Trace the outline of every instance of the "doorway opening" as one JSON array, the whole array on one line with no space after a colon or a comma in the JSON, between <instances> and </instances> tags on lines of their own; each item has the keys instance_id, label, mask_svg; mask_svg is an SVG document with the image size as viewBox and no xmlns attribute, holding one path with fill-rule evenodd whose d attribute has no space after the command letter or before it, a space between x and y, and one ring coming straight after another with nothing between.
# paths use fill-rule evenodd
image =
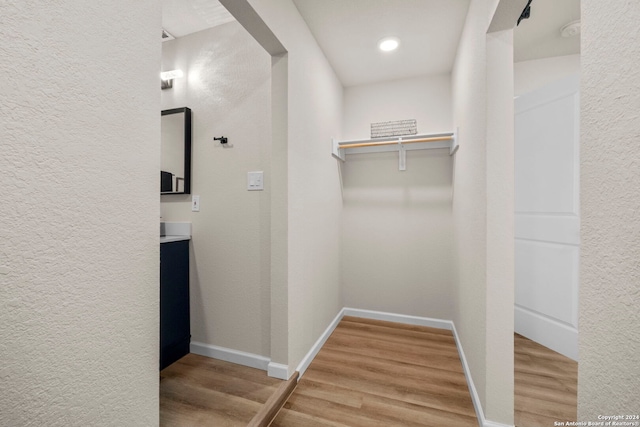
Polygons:
<instances>
[{"instance_id":1,"label":"doorway opening","mask_svg":"<svg viewBox=\"0 0 640 427\"><path fill-rule=\"evenodd\" d=\"M521 22L514 32L515 134L515 332L514 340L515 360L515 425L522 426L553 425L553 421L577 420L578 311L580 244L580 159L579 155L580 71L580 33L562 34L567 24L579 29L580 0L564 1L562 6L551 0L539 0L531 4L531 18Z\"/></svg>"}]
</instances>

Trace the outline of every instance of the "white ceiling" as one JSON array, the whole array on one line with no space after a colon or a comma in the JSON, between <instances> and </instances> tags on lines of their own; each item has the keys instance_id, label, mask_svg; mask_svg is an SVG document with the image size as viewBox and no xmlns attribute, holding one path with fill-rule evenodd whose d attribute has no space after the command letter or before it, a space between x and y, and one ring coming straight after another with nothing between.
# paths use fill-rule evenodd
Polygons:
<instances>
[{"instance_id":1,"label":"white ceiling","mask_svg":"<svg viewBox=\"0 0 640 427\"><path fill-rule=\"evenodd\" d=\"M199 31L226 23L235 20L233 16L216 0L162 0L162 22L163 28L173 36L177 38Z\"/></svg>"},{"instance_id":2,"label":"white ceiling","mask_svg":"<svg viewBox=\"0 0 640 427\"><path fill-rule=\"evenodd\" d=\"M293 0L305 21L344 85L350 86L411 77L449 72L452 67L470 0ZM580 53L580 37L567 39L560 36L560 29L566 24L580 18L580 0L533 0L530 19L524 21L514 30L515 62L526 60ZM233 16L216 0L162 0L163 28L175 37L180 37L235 20ZM377 42L385 36L394 36L400 39L401 45L395 52L385 53L378 50Z\"/></svg>"},{"instance_id":3,"label":"white ceiling","mask_svg":"<svg viewBox=\"0 0 640 427\"><path fill-rule=\"evenodd\" d=\"M350 86L423 75L449 72L452 67L469 4L468 0L293 0L299 11L345 87ZM400 41L400 47L394 52L381 52L377 47L378 40L388 36L396 36Z\"/></svg>"},{"instance_id":4,"label":"white ceiling","mask_svg":"<svg viewBox=\"0 0 640 427\"><path fill-rule=\"evenodd\" d=\"M580 37L566 38L561 37L560 33L562 27L570 22L580 19L580 0L533 0L531 6L531 18L521 21L521 24L514 30L514 58L516 62L535 59L580 53Z\"/></svg>"}]
</instances>

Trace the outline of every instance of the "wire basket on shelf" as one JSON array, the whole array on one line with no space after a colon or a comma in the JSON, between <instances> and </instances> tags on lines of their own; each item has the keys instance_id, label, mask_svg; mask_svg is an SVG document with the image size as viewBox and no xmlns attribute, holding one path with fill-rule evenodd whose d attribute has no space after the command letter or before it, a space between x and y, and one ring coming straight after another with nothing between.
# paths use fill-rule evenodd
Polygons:
<instances>
[{"instance_id":1,"label":"wire basket on shelf","mask_svg":"<svg viewBox=\"0 0 640 427\"><path fill-rule=\"evenodd\" d=\"M396 137L394 136L417 135L417 123L415 119L409 119L407 120L389 121L385 122L371 123L371 138Z\"/></svg>"}]
</instances>

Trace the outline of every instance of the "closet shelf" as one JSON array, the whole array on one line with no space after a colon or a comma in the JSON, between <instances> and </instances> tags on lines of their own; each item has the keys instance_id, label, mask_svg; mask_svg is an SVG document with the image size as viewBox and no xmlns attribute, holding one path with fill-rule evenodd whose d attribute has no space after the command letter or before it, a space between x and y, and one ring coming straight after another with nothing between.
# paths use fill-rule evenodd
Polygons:
<instances>
[{"instance_id":1,"label":"closet shelf","mask_svg":"<svg viewBox=\"0 0 640 427\"><path fill-rule=\"evenodd\" d=\"M332 140L332 156L345 163L346 159L346 154L350 154L380 152L388 152L395 151L399 152L399 170L406 170L406 151L416 150L448 148L451 156L455 153L460 145L457 136L457 132L448 132L446 133L425 134L417 135L410 135L399 137L344 141Z\"/></svg>"}]
</instances>

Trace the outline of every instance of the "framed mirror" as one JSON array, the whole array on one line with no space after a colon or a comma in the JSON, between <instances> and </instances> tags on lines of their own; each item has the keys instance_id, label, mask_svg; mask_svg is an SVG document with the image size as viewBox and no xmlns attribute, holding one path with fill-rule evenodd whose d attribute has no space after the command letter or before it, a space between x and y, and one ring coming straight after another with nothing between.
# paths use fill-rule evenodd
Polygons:
<instances>
[{"instance_id":1,"label":"framed mirror","mask_svg":"<svg viewBox=\"0 0 640 427\"><path fill-rule=\"evenodd\" d=\"M178 108L161 111L161 194L190 194L191 166L191 110L186 107Z\"/></svg>"}]
</instances>

